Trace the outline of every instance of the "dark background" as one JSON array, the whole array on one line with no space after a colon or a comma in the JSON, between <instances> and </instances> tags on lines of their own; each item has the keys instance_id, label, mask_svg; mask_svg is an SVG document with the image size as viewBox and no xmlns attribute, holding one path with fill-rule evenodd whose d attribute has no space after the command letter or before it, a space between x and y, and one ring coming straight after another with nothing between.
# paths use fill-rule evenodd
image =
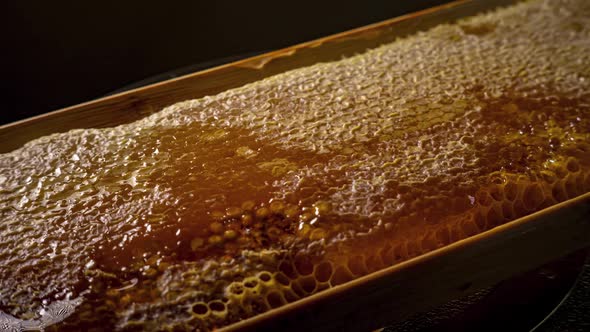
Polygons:
<instances>
[{"instance_id":1,"label":"dark background","mask_svg":"<svg viewBox=\"0 0 590 332\"><path fill-rule=\"evenodd\" d=\"M200 64L211 65L253 54L276 49L376 22L451 1L447 0L347 1L322 0L278 1L124 1L53 1L11 0L0 5L0 67L1 81L0 125L99 97L155 75ZM541 331L590 331L588 309L590 305L590 270L586 267L586 272L569 299L543 327Z\"/></svg>"},{"instance_id":2,"label":"dark background","mask_svg":"<svg viewBox=\"0 0 590 332\"><path fill-rule=\"evenodd\" d=\"M179 68L220 59L233 59L237 56L276 49L365 25L450 1L446 0L364 1L349 2L344 1L222 1L47 1L13 0L0 5L0 35L2 39L0 57L2 72L2 102L0 108L0 124L10 122L96 98L148 77Z\"/></svg>"}]
</instances>

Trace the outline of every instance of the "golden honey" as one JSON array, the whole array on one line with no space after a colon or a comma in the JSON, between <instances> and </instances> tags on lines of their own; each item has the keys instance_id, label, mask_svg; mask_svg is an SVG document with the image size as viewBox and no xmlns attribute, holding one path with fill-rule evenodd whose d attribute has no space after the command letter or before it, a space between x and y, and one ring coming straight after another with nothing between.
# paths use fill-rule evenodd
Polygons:
<instances>
[{"instance_id":1,"label":"golden honey","mask_svg":"<svg viewBox=\"0 0 590 332\"><path fill-rule=\"evenodd\" d=\"M122 330L209 330L227 325L357 278L590 191L590 4L582 0L530 1L429 30L344 60L302 68L216 95L179 103L138 122L113 128L78 130L37 139L10 153L0 155L0 322L12 327L35 326L53 330L91 329Z\"/></svg>"}]
</instances>

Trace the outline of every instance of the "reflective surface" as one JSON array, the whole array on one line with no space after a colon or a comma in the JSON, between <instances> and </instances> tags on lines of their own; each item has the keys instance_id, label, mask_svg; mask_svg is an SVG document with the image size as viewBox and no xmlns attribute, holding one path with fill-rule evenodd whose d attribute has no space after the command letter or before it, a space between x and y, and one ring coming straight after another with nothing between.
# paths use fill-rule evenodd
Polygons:
<instances>
[{"instance_id":1,"label":"reflective surface","mask_svg":"<svg viewBox=\"0 0 590 332\"><path fill-rule=\"evenodd\" d=\"M382 332L400 332L405 331L420 332L435 331L439 332L450 331L495 331L506 329L513 331L561 331L573 329L577 326L583 327L585 319L581 311L574 315L575 319L563 319L560 313L576 311L570 302L574 300L581 286L580 282L588 272L583 270L589 261L587 252L580 251L550 263L538 269L513 277L494 286L477 292L464 298L451 301L426 313L418 314L404 322L387 327ZM556 329L555 323L562 326Z\"/></svg>"},{"instance_id":2,"label":"reflective surface","mask_svg":"<svg viewBox=\"0 0 590 332\"><path fill-rule=\"evenodd\" d=\"M491 228L590 190L590 100L587 77L590 64L588 4L582 1L534 1L453 25L445 25L346 60L296 70L214 96L180 103L136 123L109 129L74 131L42 138L0 158L0 309L13 317L10 324L50 325L65 318L55 328L102 326L106 329L211 328L222 326L348 281Z\"/></svg>"}]
</instances>

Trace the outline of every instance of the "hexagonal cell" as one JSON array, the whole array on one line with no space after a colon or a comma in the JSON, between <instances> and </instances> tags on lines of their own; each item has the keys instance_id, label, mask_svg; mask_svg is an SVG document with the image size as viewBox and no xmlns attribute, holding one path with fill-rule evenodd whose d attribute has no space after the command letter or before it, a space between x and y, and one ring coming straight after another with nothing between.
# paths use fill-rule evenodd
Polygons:
<instances>
[{"instance_id":1,"label":"hexagonal cell","mask_svg":"<svg viewBox=\"0 0 590 332\"><path fill-rule=\"evenodd\" d=\"M315 266L314 269L314 277L317 281L321 283L329 281L332 276L333 271L332 264L328 261L323 261Z\"/></svg>"},{"instance_id":2,"label":"hexagonal cell","mask_svg":"<svg viewBox=\"0 0 590 332\"><path fill-rule=\"evenodd\" d=\"M299 278L296 282L299 286L305 293L309 294L313 293L316 289L317 285L317 282L314 276L307 276Z\"/></svg>"},{"instance_id":3,"label":"hexagonal cell","mask_svg":"<svg viewBox=\"0 0 590 332\"><path fill-rule=\"evenodd\" d=\"M207 330L216 329L469 237L556 203L590 191L590 98L590 80L578 80L587 76L590 51L585 27L565 28L578 19L590 16L582 0L552 3L531 0L510 11L499 10L482 17L442 26L342 61L298 69L213 96L179 103L143 120L113 128L78 130L46 137L0 157L0 289L8 291L0 307L19 318L32 318L45 305L40 299L63 300L70 290L91 291L100 305L80 304L74 324L101 321L128 330L152 326L183 330ZM16 267L12 261L27 262Z\"/></svg>"},{"instance_id":4,"label":"hexagonal cell","mask_svg":"<svg viewBox=\"0 0 590 332\"><path fill-rule=\"evenodd\" d=\"M224 314L226 310L226 306L225 305L222 301L218 300L215 300L208 303L209 310L214 314L220 315Z\"/></svg>"},{"instance_id":5,"label":"hexagonal cell","mask_svg":"<svg viewBox=\"0 0 590 332\"><path fill-rule=\"evenodd\" d=\"M271 308L276 308L281 306L287 302L281 294L277 292L274 291L269 293L266 296L266 300L268 304Z\"/></svg>"},{"instance_id":6,"label":"hexagonal cell","mask_svg":"<svg viewBox=\"0 0 590 332\"><path fill-rule=\"evenodd\" d=\"M525 189L523 193L523 198L522 198L524 206L527 210L532 211L536 210L543 202L545 199L543 191L539 184L535 183L528 185Z\"/></svg>"},{"instance_id":7,"label":"hexagonal cell","mask_svg":"<svg viewBox=\"0 0 590 332\"><path fill-rule=\"evenodd\" d=\"M191 310L194 314L201 316L202 316L206 315L209 311L209 306L205 303L200 302L192 305Z\"/></svg>"},{"instance_id":8,"label":"hexagonal cell","mask_svg":"<svg viewBox=\"0 0 590 332\"><path fill-rule=\"evenodd\" d=\"M303 254L299 254L295 257L293 265L295 266L295 268L299 275L304 276L310 275L313 271L314 265L311 258L307 255Z\"/></svg>"},{"instance_id":9,"label":"hexagonal cell","mask_svg":"<svg viewBox=\"0 0 590 332\"><path fill-rule=\"evenodd\" d=\"M330 284L333 286L337 286L338 285L343 284L353 279L354 279L353 274L346 268L342 266L338 266L335 270L330 280Z\"/></svg>"}]
</instances>

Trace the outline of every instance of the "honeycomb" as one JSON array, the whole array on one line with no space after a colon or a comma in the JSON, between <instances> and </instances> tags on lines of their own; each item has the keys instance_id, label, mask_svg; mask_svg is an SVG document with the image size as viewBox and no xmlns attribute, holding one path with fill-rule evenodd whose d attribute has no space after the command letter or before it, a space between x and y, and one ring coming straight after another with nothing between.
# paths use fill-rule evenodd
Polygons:
<instances>
[{"instance_id":1,"label":"honeycomb","mask_svg":"<svg viewBox=\"0 0 590 332\"><path fill-rule=\"evenodd\" d=\"M484 231L514 219L590 191L590 2L583 0L530 1L428 30L340 61L298 69L213 96L178 103L135 123L104 129L76 130L37 139L14 151L0 155L0 326L10 329L83 330L211 330L256 315Z\"/></svg>"}]
</instances>

